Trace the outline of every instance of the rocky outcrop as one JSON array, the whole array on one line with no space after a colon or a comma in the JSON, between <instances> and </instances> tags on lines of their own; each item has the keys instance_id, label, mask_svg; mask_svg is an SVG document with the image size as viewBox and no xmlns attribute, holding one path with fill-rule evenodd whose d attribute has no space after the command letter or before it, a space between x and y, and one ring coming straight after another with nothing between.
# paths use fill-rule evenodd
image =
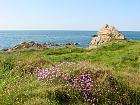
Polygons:
<instances>
[{"instance_id":1,"label":"rocky outcrop","mask_svg":"<svg viewBox=\"0 0 140 105\"><path fill-rule=\"evenodd\" d=\"M90 44L89 48L97 48L105 44L105 43L110 41L114 39L119 40L124 40L125 38L123 34L117 30L114 26L111 26L107 24L101 28L99 32L96 33L98 34L94 37L93 38Z\"/></svg>"},{"instance_id":2,"label":"rocky outcrop","mask_svg":"<svg viewBox=\"0 0 140 105\"><path fill-rule=\"evenodd\" d=\"M29 42L24 42L15 46L15 47L7 49L3 49L2 51L11 51L19 49L33 48L41 49L45 49L48 48L48 45L44 43L45 44L40 44L33 41Z\"/></svg>"},{"instance_id":3,"label":"rocky outcrop","mask_svg":"<svg viewBox=\"0 0 140 105\"><path fill-rule=\"evenodd\" d=\"M79 45L79 43L73 43L59 44L52 43L46 44L48 43L40 44L33 41L29 42L23 42L19 44L12 48L8 48L0 50L2 51L9 51L7 52L12 51L19 49L25 49L29 48L38 49L45 49L51 47L60 47L67 46L65 47L71 46L75 47Z\"/></svg>"},{"instance_id":4,"label":"rocky outcrop","mask_svg":"<svg viewBox=\"0 0 140 105\"><path fill-rule=\"evenodd\" d=\"M47 48L49 47L45 44L42 44L36 43L33 41L29 42L24 42L15 46L14 49L18 49L29 48Z\"/></svg>"}]
</instances>

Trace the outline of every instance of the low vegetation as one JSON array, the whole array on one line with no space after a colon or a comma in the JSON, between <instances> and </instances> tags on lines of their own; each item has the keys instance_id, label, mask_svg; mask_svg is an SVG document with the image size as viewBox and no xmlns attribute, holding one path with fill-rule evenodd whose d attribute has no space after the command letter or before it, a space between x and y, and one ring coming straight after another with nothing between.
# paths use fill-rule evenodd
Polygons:
<instances>
[{"instance_id":1,"label":"low vegetation","mask_svg":"<svg viewBox=\"0 0 140 105\"><path fill-rule=\"evenodd\" d=\"M97 49L90 49L69 47L63 48L51 48L43 50L32 49L28 49L18 50L10 52L0 52L0 105L95 105L130 105L140 105L140 45L140 41L119 41L113 41Z\"/></svg>"}]
</instances>

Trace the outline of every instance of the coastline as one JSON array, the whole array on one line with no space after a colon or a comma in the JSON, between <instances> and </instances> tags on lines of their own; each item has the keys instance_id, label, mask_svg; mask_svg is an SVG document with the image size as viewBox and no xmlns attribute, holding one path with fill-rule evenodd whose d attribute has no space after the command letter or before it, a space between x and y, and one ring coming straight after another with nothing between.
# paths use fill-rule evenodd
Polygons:
<instances>
[{"instance_id":1,"label":"coastline","mask_svg":"<svg viewBox=\"0 0 140 105\"><path fill-rule=\"evenodd\" d=\"M96 34L97 31L78 31L74 32L68 31L58 31L58 33L54 31L48 31L44 30L46 31L37 31L33 32L23 31L15 32L17 31L8 32L8 34L6 30L4 33L1 33L0 31L0 49L11 48L15 46L20 43L25 42L34 41L41 44L46 43L62 44L71 43L79 43L80 45L80 47L84 48L88 47L89 44L91 40L93 35ZM127 39L132 40L140 40L140 32L134 32L136 31L129 32L131 31L127 31L123 32L124 34L125 36L126 34ZM63 38L65 39L62 39Z\"/></svg>"}]
</instances>

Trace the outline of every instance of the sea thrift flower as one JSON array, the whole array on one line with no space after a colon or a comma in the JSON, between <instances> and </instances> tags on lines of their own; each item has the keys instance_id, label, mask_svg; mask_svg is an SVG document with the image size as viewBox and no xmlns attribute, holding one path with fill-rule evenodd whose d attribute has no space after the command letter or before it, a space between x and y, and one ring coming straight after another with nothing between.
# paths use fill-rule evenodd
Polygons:
<instances>
[{"instance_id":1,"label":"sea thrift flower","mask_svg":"<svg viewBox=\"0 0 140 105\"><path fill-rule=\"evenodd\" d=\"M48 80L53 80L57 78L57 77L61 77L65 79L66 81L67 77L67 73L61 72L60 72L59 68L63 66L71 66L77 64L74 62L62 62L62 63L55 65L52 67L48 68L44 68L40 69L38 68L36 69L37 73L37 76L38 80L42 80L46 78L48 78Z\"/></svg>"},{"instance_id":2,"label":"sea thrift flower","mask_svg":"<svg viewBox=\"0 0 140 105\"><path fill-rule=\"evenodd\" d=\"M90 73L83 73L78 77L71 77L67 79L67 86L70 88L75 88L81 92L83 97L84 97L85 101L87 101L89 104L94 105L96 104L96 98L93 97L90 91L92 90L93 86L92 74Z\"/></svg>"},{"instance_id":3,"label":"sea thrift flower","mask_svg":"<svg viewBox=\"0 0 140 105\"><path fill-rule=\"evenodd\" d=\"M64 67L67 66L65 67L76 65L78 65L74 62L62 62L62 63L52 66L54 67L47 68L43 68L39 69L39 68L36 69L37 73L37 76L38 80L42 80L46 78L47 78L48 81L52 81L57 78L60 77L64 79L67 83L67 85L66 85L69 89L74 88L75 88L81 92L83 97L85 100L86 101L91 105L96 105L96 97L95 99L91 93L92 88L93 90L93 86L92 73L86 72L81 73L79 76L75 77L74 76L68 77L68 74L60 71L60 67Z\"/></svg>"}]
</instances>

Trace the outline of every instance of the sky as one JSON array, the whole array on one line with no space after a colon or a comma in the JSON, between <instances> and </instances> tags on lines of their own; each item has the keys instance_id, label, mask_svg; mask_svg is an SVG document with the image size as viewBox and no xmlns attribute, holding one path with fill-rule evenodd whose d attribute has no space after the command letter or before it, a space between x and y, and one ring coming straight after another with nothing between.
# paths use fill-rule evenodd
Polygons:
<instances>
[{"instance_id":1,"label":"sky","mask_svg":"<svg viewBox=\"0 0 140 105\"><path fill-rule=\"evenodd\" d=\"M0 0L0 30L98 30L102 25L107 24L113 25L117 27L120 30L131 30L129 31L133 30L140 31L140 0Z\"/></svg>"}]
</instances>

